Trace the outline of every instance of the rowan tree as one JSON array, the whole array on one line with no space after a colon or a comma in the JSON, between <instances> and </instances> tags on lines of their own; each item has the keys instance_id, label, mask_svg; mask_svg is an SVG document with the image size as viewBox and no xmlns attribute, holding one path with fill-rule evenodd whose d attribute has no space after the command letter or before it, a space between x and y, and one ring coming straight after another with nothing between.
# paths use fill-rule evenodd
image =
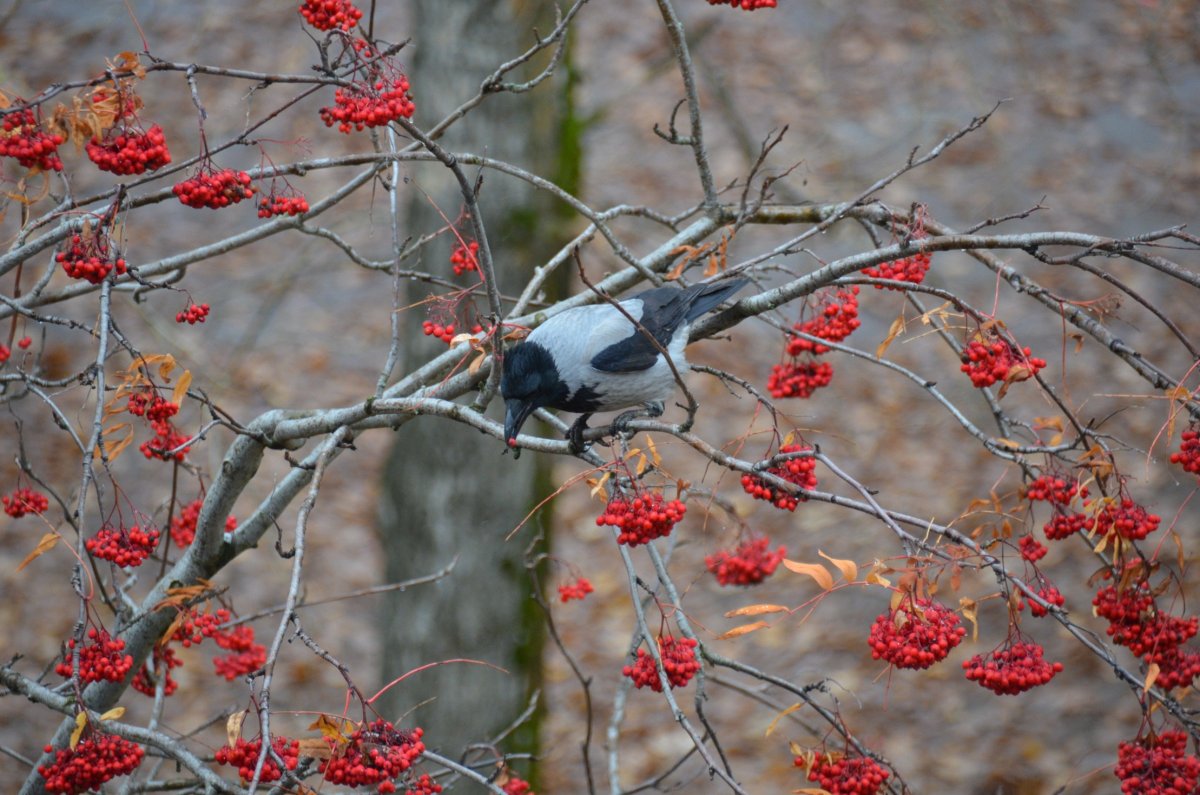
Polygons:
<instances>
[{"instance_id":1,"label":"rowan tree","mask_svg":"<svg viewBox=\"0 0 1200 795\"><path fill-rule=\"evenodd\" d=\"M788 632L852 633L860 656L902 701L920 676L962 693L985 689L992 710L1033 690L1093 687L1071 671L1086 664L1120 692L1133 718L1086 785L1129 792L1193 792L1200 776L1191 688L1200 671L1199 619L1189 604L1191 499L1200 465L1200 350L1191 323L1200 241L1179 224L1130 232L1041 228L1038 199L956 229L939 218L937 196L899 203L890 196L919 170L955 167L950 157L1004 115L1000 105L976 109L846 195L802 200L803 165L784 158L787 131L745 120L759 137L744 169L711 143L714 101L703 93L691 22L715 25L738 13L769 35L775 1L647 0L675 78L669 96L621 89L656 106L653 153L686 164L686 193L667 206L590 200L516 163L453 146L477 106L543 90L593 6L583 0L565 5L444 118L423 118L420 100L439 86L412 84L405 70L407 32L351 0L312 0L267 10L309 47L310 68L199 62L148 39L78 73L0 93L5 249L0 256L0 393L4 407L6 542L23 549L12 576L53 583L60 597L33 612L48 633L0 666L6 709L54 716L56 729L5 751L24 762L22 792L81 793L126 776L127 791L532 791L539 761L506 749L507 733L447 749L410 714L379 714L378 697L389 689L330 622L311 619L312 557L339 545L339 506L355 501L337 469L362 446L411 421L476 428L478 467L514 466L497 407L503 351L550 316L646 287L744 276L753 286L693 326L694 362L668 415L586 430L581 452L564 438L570 420L543 410L519 440L525 455L559 457L561 475L520 525L479 528L521 545L537 586L528 599L541 613L579 708L558 709L542 746L574 755L574 792L661 787L687 765L719 791L752 792L747 779L819 794L926 791L851 703L855 687L824 671L777 664L756 639L787 645ZM367 284L378 302L354 308L334 336L351 366L303 356L303 334L282 340L275 356L241 360L233 377L265 380L298 368L341 389L226 402L225 374L195 351L231 345L219 330L224 312L270 312L267 287L244 274L249 311L204 295L204 270L248 251L309 260ZM487 222L492 183L528 182L575 213L574 238L547 260L528 264L517 292L498 284ZM555 534L604 533L604 556L573 561L549 546L538 509L563 500L593 500L590 521L554 527ZM396 205L423 188L406 169L434 163L459 192L434 228L404 228ZM682 739L683 751L646 774L629 761L633 721ZM339 600L389 589L453 586L450 562L417 581L333 590ZM574 612L602 602L622 632L562 632ZM181 138L159 109L181 92L195 111ZM438 352L418 360L401 353L406 334L438 339ZM569 298L546 300L546 280L566 270L578 281ZM729 693L764 712L765 733L727 708ZM973 485L959 495L925 473L942 465ZM911 415L936 428L900 440L893 424ZM850 600L869 600L875 619L848 626ZM337 684L311 684L289 671L317 669ZM558 708L533 701L513 725ZM813 544L812 526L832 521L841 529ZM488 660L428 660L429 665L486 665ZM194 227L186 244L172 239L174 225ZM359 324L383 330L363 345Z\"/></svg>"}]
</instances>

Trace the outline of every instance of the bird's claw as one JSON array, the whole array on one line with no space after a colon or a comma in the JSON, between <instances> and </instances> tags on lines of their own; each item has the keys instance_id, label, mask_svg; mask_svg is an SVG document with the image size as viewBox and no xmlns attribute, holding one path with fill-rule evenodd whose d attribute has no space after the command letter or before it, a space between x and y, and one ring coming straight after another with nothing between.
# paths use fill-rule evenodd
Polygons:
<instances>
[{"instance_id":1,"label":"bird's claw","mask_svg":"<svg viewBox=\"0 0 1200 795\"><path fill-rule=\"evenodd\" d=\"M587 430L587 421L591 415L585 414L579 416L576 420L570 427L567 432L568 448L569 452L575 455L581 454L588 449L589 445L582 438L584 431Z\"/></svg>"}]
</instances>

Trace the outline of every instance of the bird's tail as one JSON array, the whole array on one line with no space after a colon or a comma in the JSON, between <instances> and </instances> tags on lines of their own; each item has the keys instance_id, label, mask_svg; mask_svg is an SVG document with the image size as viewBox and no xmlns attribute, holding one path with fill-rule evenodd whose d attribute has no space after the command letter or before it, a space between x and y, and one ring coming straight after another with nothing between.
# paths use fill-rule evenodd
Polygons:
<instances>
[{"instance_id":1,"label":"bird's tail","mask_svg":"<svg viewBox=\"0 0 1200 795\"><path fill-rule=\"evenodd\" d=\"M706 284L700 284L687 288L688 292L695 291L696 296L690 303L686 316L686 321L690 322L713 309L732 296L751 281L745 277L735 279Z\"/></svg>"}]
</instances>

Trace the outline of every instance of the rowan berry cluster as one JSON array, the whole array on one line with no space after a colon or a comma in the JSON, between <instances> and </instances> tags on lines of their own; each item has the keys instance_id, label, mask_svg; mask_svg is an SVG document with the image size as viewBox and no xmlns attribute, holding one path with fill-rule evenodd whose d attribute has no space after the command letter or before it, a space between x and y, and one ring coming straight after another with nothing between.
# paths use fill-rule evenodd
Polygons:
<instances>
[{"instance_id":1,"label":"rowan berry cluster","mask_svg":"<svg viewBox=\"0 0 1200 795\"><path fill-rule=\"evenodd\" d=\"M170 530L171 538L178 547L186 547L193 542L196 530L200 509L203 503L203 499L197 499L182 508L177 516L171 522ZM225 527L227 534L237 529L237 520L233 515L227 517Z\"/></svg>"},{"instance_id":2,"label":"rowan berry cluster","mask_svg":"<svg viewBox=\"0 0 1200 795\"><path fill-rule=\"evenodd\" d=\"M1021 557L1030 562L1036 562L1045 556L1048 552L1048 548L1031 535L1026 535L1021 537L1018 543Z\"/></svg>"},{"instance_id":3,"label":"rowan berry cluster","mask_svg":"<svg viewBox=\"0 0 1200 795\"><path fill-rule=\"evenodd\" d=\"M262 738L249 741L239 738L233 746L223 746L215 752L214 758L216 763L236 767L242 780L247 782L252 780L262 749ZM283 760L285 768L290 771L297 767L299 760L299 741L276 736L272 741L271 746L279 758ZM265 784L282 779L283 771L273 756L269 753L264 761L259 781Z\"/></svg>"},{"instance_id":4,"label":"rowan berry cluster","mask_svg":"<svg viewBox=\"0 0 1200 795\"><path fill-rule=\"evenodd\" d=\"M479 243L475 240L465 245L457 244L451 253L450 260L455 275L460 275L464 273L478 270L477 254L479 249Z\"/></svg>"},{"instance_id":5,"label":"rowan berry cluster","mask_svg":"<svg viewBox=\"0 0 1200 795\"><path fill-rule=\"evenodd\" d=\"M1181 731L1166 731L1159 735L1129 742L1121 742L1118 746L1118 760L1114 773L1122 783L1120 791L1126 795L1186 795L1197 791L1197 785L1200 781L1200 760L1186 753L1188 735Z\"/></svg>"},{"instance_id":6,"label":"rowan berry cluster","mask_svg":"<svg viewBox=\"0 0 1200 795\"><path fill-rule=\"evenodd\" d=\"M833 375L833 365L827 362L817 361L793 361L787 363L774 365L767 381L767 387L770 394L777 398L793 398L808 399L817 389L830 385Z\"/></svg>"},{"instance_id":7,"label":"rowan berry cluster","mask_svg":"<svg viewBox=\"0 0 1200 795\"><path fill-rule=\"evenodd\" d=\"M217 645L230 653L213 658L215 673L229 681L248 675L260 669L266 662L266 647L254 641L255 635L253 628L248 625L240 625L227 632L219 632L212 637Z\"/></svg>"},{"instance_id":8,"label":"rowan berry cluster","mask_svg":"<svg viewBox=\"0 0 1200 795\"><path fill-rule=\"evenodd\" d=\"M173 192L184 205L195 208L220 209L253 197L256 191L247 172L228 169L203 171L173 186Z\"/></svg>"},{"instance_id":9,"label":"rowan berry cluster","mask_svg":"<svg viewBox=\"0 0 1200 795\"><path fill-rule=\"evenodd\" d=\"M1161 521L1161 517L1147 512L1144 507L1135 503L1130 499L1124 498L1119 502L1108 502L1095 515L1095 528L1102 535L1113 533L1127 540L1142 540L1157 529Z\"/></svg>"},{"instance_id":10,"label":"rowan berry cluster","mask_svg":"<svg viewBox=\"0 0 1200 795\"><path fill-rule=\"evenodd\" d=\"M154 437L140 445L139 449L147 459L155 459L180 462L184 461L189 450L192 438L178 432L170 421L152 421L151 425L155 433Z\"/></svg>"},{"instance_id":11,"label":"rowan berry cluster","mask_svg":"<svg viewBox=\"0 0 1200 795\"><path fill-rule=\"evenodd\" d=\"M1046 538L1050 540L1061 540L1081 531L1090 531L1095 525L1095 520L1084 513L1066 513L1057 508L1055 514L1043 529Z\"/></svg>"},{"instance_id":12,"label":"rowan berry cluster","mask_svg":"<svg viewBox=\"0 0 1200 795\"><path fill-rule=\"evenodd\" d=\"M198 323L204 323L210 311L210 305L206 303L200 304L195 304L190 302L185 309L177 314L175 319L177 323L181 324L186 322L191 325Z\"/></svg>"},{"instance_id":13,"label":"rowan berry cluster","mask_svg":"<svg viewBox=\"0 0 1200 795\"><path fill-rule=\"evenodd\" d=\"M793 512L800 502L808 500L802 495L792 495L765 483L761 476L747 473L742 476L741 481L743 489L754 498L770 502L778 508ZM817 479L815 474L816 460L811 457L797 457L771 467L764 471L807 490L816 489ZM781 447L778 453L782 455L812 450L810 446L798 444L789 444Z\"/></svg>"},{"instance_id":14,"label":"rowan berry cluster","mask_svg":"<svg viewBox=\"0 0 1200 795\"><path fill-rule=\"evenodd\" d=\"M436 795L444 790L442 786L434 781L428 774L423 774L406 783L406 788L405 795Z\"/></svg>"},{"instance_id":15,"label":"rowan berry cluster","mask_svg":"<svg viewBox=\"0 0 1200 795\"><path fill-rule=\"evenodd\" d=\"M260 199L258 207L258 218L265 218L285 215L292 216L307 213L310 208L306 198L301 194L286 195L273 193Z\"/></svg>"},{"instance_id":16,"label":"rowan berry cluster","mask_svg":"<svg viewBox=\"0 0 1200 795\"><path fill-rule=\"evenodd\" d=\"M595 519L598 526L610 525L619 529L618 543L633 546L644 544L654 539L669 535L674 526L682 519L687 508L679 499L666 502L660 492L647 492L628 500L624 498L615 496L608 501L605 511Z\"/></svg>"},{"instance_id":17,"label":"rowan berry cluster","mask_svg":"<svg viewBox=\"0 0 1200 795\"><path fill-rule=\"evenodd\" d=\"M345 133L370 127L383 126L399 118L411 118L416 108L409 94L410 85L406 75L398 74L390 80L377 80L372 84L357 84L351 87L337 89L335 93L335 107L320 108L319 114L326 126L338 125L339 131Z\"/></svg>"},{"instance_id":18,"label":"rowan berry cluster","mask_svg":"<svg viewBox=\"0 0 1200 795\"><path fill-rule=\"evenodd\" d=\"M338 28L347 32L356 25L363 15L362 11L358 9L348 0L305 0L298 8L299 12L310 26L318 30L325 31Z\"/></svg>"},{"instance_id":19,"label":"rowan berry cluster","mask_svg":"<svg viewBox=\"0 0 1200 795\"><path fill-rule=\"evenodd\" d=\"M700 664L695 655L697 641L691 638L676 638L669 635L657 637L659 653L667 679L672 689L685 686L700 671ZM638 648L636 662L623 666L622 674L631 679L637 688L649 687L656 692L662 692L662 685L653 657L644 649Z\"/></svg>"},{"instance_id":20,"label":"rowan berry cluster","mask_svg":"<svg viewBox=\"0 0 1200 795\"><path fill-rule=\"evenodd\" d=\"M135 526L129 528L106 526L84 542L87 551L95 557L109 561L122 568L140 566L154 551L157 546L160 536L159 530L151 527L143 528Z\"/></svg>"},{"instance_id":21,"label":"rowan berry cluster","mask_svg":"<svg viewBox=\"0 0 1200 795\"><path fill-rule=\"evenodd\" d=\"M75 795L96 790L104 783L116 777L129 774L139 766L144 756L144 750L137 744L114 735L97 734L79 742L74 748L59 749L56 753L51 745L45 746L44 753L55 753L55 762L38 767L38 772L45 780L45 791L59 795Z\"/></svg>"},{"instance_id":22,"label":"rowan berry cluster","mask_svg":"<svg viewBox=\"0 0 1200 795\"><path fill-rule=\"evenodd\" d=\"M99 169L123 176L140 174L158 169L170 163L171 158L161 126L155 124L145 131L135 127L121 126L110 128L103 137L94 136L86 146L87 156Z\"/></svg>"},{"instance_id":23,"label":"rowan berry cluster","mask_svg":"<svg viewBox=\"0 0 1200 795\"><path fill-rule=\"evenodd\" d=\"M65 142L63 135L47 133L36 117L32 109L26 108L6 115L0 125L0 157L12 157L23 167L45 171L62 171L63 165L57 153L57 148ZM18 104L24 100L16 99Z\"/></svg>"},{"instance_id":24,"label":"rowan berry cluster","mask_svg":"<svg viewBox=\"0 0 1200 795\"><path fill-rule=\"evenodd\" d=\"M1067 506L1076 495L1082 498L1088 497L1088 489L1056 475L1050 474L1042 474L1029 483L1025 488L1026 499L1038 501L1047 501L1054 505Z\"/></svg>"},{"instance_id":25,"label":"rowan berry cluster","mask_svg":"<svg viewBox=\"0 0 1200 795\"><path fill-rule=\"evenodd\" d=\"M0 343L0 364L2 364L10 359L11 353L11 349L6 345Z\"/></svg>"},{"instance_id":26,"label":"rowan berry cluster","mask_svg":"<svg viewBox=\"0 0 1200 795\"><path fill-rule=\"evenodd\" d=\"M992 651L986 663L982 655L976 655L962 663L967 678L1000 695L1015 695L1047 683L1064 668L1061 662L1050 663L1043 658L1044 650L1040 645L1032 642L1018 641L1006 643L1005 647Z\"/></svg>"},{"instance_id":27,"label":"rowan berry cluster","mask_svg":"<svg viewBox=\"0 0 1200 795\"><path fill-rule=\"evenodd\" d=\"M558 586L558 590L561 602L565 603L572 600L582 600L589 594L593 592L594 588L588 579L584 577L579 577L573 581Z\"/></svg>"},{"instance_id":28,"label":"rowan berry cluster","mask_svg":"<svg viewBox=\"0 0 1200 795\"><path fill-rule=\"evenodd\" d=\"M1046 366L1047 362L1043 359L1031 356L1031 350L1028 346L1018 349L1005 339L998 338L986 343L978 339L970 341L964 348L961 355L961 370L968 375L975 387L986 388L998 382L1007 383L1030 379Z\"/></svg>"},{"instance_id":29,"label":"rowan berry cluster","mask_svg":"<svg viewBox=\"0 0 1200 795\"><path fill-rule=\"evenodd\" d=\"M823 754L814 755L810 760L798 755L794 761L795 766L808 768L807 780L820 784L820 788L832 795L876 795L891 774L873 760L866 757L849 757L838 754Z\"/></svg>"},{"instance_id":30,"label":"rowan berry cluster","mask_svg":"<svg viewBox=\"0 0 1200 795\"><path fill-rule=\"evenodd\" d=\"M826 291L819 301L816 316L807 320L795 323L793 327L796 331L830 341L839 342L845 339L862 324L858 317L858 286L852 286L847 290ZM830 351L829 347L801 337L794 337L787 342L787 354L794 357L804 353L819 355Z\"/></svg>"},{"instance_id":31,"label":"rowan berry cluster","mask_svg":"<svg viewBox=\"0 0 1200 795\"><path fill-rule=\"evenodd\" d=\"M1095 614L1109 622L1106 632L1116 644L1125 646L1146 663L1159 665L1159 674L1155 683L1165 689L1187 686L1200 674L1200 653L1182 647L1185 643L1197 634L1200 622L1195 616L1184 618L1160 611L1148 582L1142 580L1123 588L1114 584L1101 588L1093 600Z\"/></svg>"},{"instance_id":32,"label":"rowan berry cluster","mask_svg":"<svg viewBox=\"0 0 1200 795\"><path fill-rule=\"evenodd\" d=\"M773 551L769 550L770 539L765 536L743 540L734 550L721 550L705 558L705 563L708 570L713 573L720 585L725 586L735 585L748 586L760 583L773 574L779 564L786 555L786 547L781 546Z\"/></svg>"},{"instance_id":33,"label":"rowan berry cluster","mask_svg":"<svg viewBox=\"0 0 1200 795\"><path fill-rule=\"evenodd\" d=\"M1194 423L1181 434L1181 443L1179 451L1170 455L1170 462L1181 466L1185 471L1200 476L1200 426Z\"/></svg>"},{"instance_id":34,"label":"rowan berry cluster","mask_svg":"<svg viewBox=\"0 0 1200 795\"><path fill-rule=\"evenodd\" d=\"M924 252L919 252L909 257L882 263L878 266L864 269L862 273L868 277L895 280L919 285L924 279L931 265L931 254ZM887 285L875 284L876 289L898 290L903 288Z\"/></svg>"},{"instance_id":35,"label":"rowan berry cluster","mask_svg":"<svg viewBox=\"0 0 1200 795\"><path fill-rule=\"evenodd\" d=\"M1042 586L1035 591L1036 595L1048 603L1061 607L1065 604L1065 599L1059 590L1054 586L1044 582ZM1044 617L1049 611L1041 605L1031 600L1029 606L1031 615L1036 618Z\"/></svg>"},{"instance_id":36,"label":"rowan berry cluster","mask_svg":"<svg viewBox=\"0 0 1200 795\"><path fill-rule=\"evenodd\" d=\"M961 642L966 633L958 615L934 600L906 596L896 607L878 616L872 626L868 640L874 659L881 659L898 668L918 670L925 669L942 660Z\"/></svg>"},{"instance_id":37,"label":"rowan berry cluster","mask_svg":"<svg viewBox=\"0 0 1200 795\"><path fill-rule=\"evenodd\" d=\"M423 321L423 331L426 336L432 336L439 339L448 344L453 344L453 339L458 332L454 323L445 324L429 321ZM474 324L470 330L470 334L478 334L484 330L480 324Z\"/></svg>"},{"instance_id":38,"label":"rowan berry cluster","mask_svg":"<svg viewBox=\"0 0 1200 795\"><path fill-rule=\"evenodd\" d=\"M55 258L70 278L82 279L94 284L100 284L113 270L119 275L126 273L126 262L111 245L106 234L98 233L85 236L78 234L72 236L64 249L58 252Z\"/></svg>"},{"instance_id":39,"label":"rowan berry cluster","mask_svg":"<svg viewBox=\"0 0 1200 795\"><path fill-rule=\"evenodd\" d=\"M193 609L184 613L171 637L172 641L178 642L185 648L202 643L205 638L216 638L221 632L220 627L231 619L231 612L224 608L220 608L213 612L198 613Z\"/></svg>"},{"instance_id":40,"label":"rowan berry cluster","mask_svg":"<svg viewBox=\"0 0 1200 795\"><path fill-rule=\"evenodd\" d=\"M394 780L410 768L426 750L422 740L423 730L418 727L410 731L396 730L393 724L382 719L378 719L355 731L347 740L344 748L337 752L335 740L328 741L335 750L335 755L321 762L319 770L330 784L358 787L376 786L379 793L395 792Z\"/></svg>"},{"instance_id":41,"label":"rowan berry cluster","mask_svg":"<svg viewBox=\"0 0 1200 795\"><path fill-rule=\"evenodd\" d=\"M123 639L113 639L106 630L90 627L87 633L88 641L78 647L78 666L80 683L102 681L121 682L133 666L133 656L124 653L125 643ZM69 679L73 673L73 659L77 645L76 639L71 638L68 642L63 661L56 665L55 673Z\"/></svg>"},{"instance_id":42,"label":"rowan berry cluster","mask_svg":"<svg viewBox=\"0 0 1200 795\"><path fill-rule=\"evenodd\" d=\"M145 418L151 422L165 422L178 413L179 405L155 393L149 388L143 388L130 393L127 409L131 415Z\"/></svg>"},{"instance_id":43,"label":"rowan berry cluster","mask_svg":"<svg viewBox=\"0 0 1200 795\"><path fill-rule=\"evenodd\" d=\"M171 677L170 670L182 666L183 662L176 657L174 649L169 646L156 645L153 650L152 658L148 665L143 665L134 676L130 686L135 690L149 697L155 697L156 683L161 675L164 696L170 696L178 689L178 682Z\"/></svg>"},{"instance_id":44,"label":"rowan berry cluster","mask_svg":"<svg viewBox=\"0 0 1200 795\"><path fill-rule=\"evenodd\" d=\"M510 774L502 789L506 795L536 795L532 792L530 783L519 777Z\"/></svg>"},{"instance_id":45,"label":"rowan berry cluster","mask_svg":"<svg viewBox=\"0 0 1200 795\"><path fill-rule=\"evenodd\" d=\"M14 518L19 518L27 514L41 514L49 508L49 501L46 496L28 487L19 487L10 495L0 497L0 501L3 505L5 513Z\"/></svg>"},{"instance_id":46,"label":"rowan berry cluster","mask_svg":"<svg viewBox=\"0 0 1200 795\"><path fill-rule=\"evenodd\" d=\"M708 0L709 5L729 5L733 8L748 11L753 11L762 8L775 8L777 4L777 0Z\"/></svg>"}]
</instances>

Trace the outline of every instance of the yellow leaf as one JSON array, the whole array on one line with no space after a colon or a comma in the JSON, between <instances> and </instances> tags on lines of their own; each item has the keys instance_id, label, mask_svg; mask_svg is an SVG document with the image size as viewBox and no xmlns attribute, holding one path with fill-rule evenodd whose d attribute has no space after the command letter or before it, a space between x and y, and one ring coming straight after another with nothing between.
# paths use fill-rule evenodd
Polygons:
<instances>
[{"instance_id":1,"label":"yellow leaf","mask_svg":"<svg viewBox=\"0 0 1200 795\"><path fill-rule=\"evenodd\" d=\"M132 425L128 423L119 423L103 430L99 441L93 454L94 458L107 457L108 461L115 461L134 439L135 435ZM105 437L115 437L123 431L127 432L114 441Z\"/></svg>"},{"instance_id":2,"label":"yellow leaf","mask_svg":"<svg viewBox=\"0 0 1200 795\"><path fill-rule=\"evenodd\" d=\"M892 343L905 330L905 319L902 312L892 323L885 338L878 346L875 353L876 358L881 358Z\"/></svg>"},{"instance_id":3,"label":"yellow leaf","mask_svg":"<svg viewBox=\"0 0 1200 795\"><path fill-rule=\"evenodd\" d=\"M661 467L662 460L657 451L656 446L651 435L647 433L646 438L647 447L656 467Z\"/></svg>"},{"instance_id":4,"label":"yellow leaf","mask_svg":"<svg viewBox=\"0 0 1200 795\"><path fill-rule=\"evenodd\" d=\"M648 465L648 457L644 454L639 454L636 470L636 475L640 477L644 474Z\"/></svg>"},{"instance_id":5,"label":"yellow leaf","mask_svg":"<svg viewBox=\"0 0 1200 795\"><path fill-rule=\"evenodd\" d=\"M857 579L858 568L856 564L850 560L832 558L818 549L818 554L838 568L844 578L848 582L853 582Z\"/></svg>"},{"instance_id":6,"label":"yellow leaf","mask_svg":"<svg viewBox=\"0 0 1200 795\"><path fill-rule=\"evenodd\" d=\"M319 730L324 737L341 741L355 730L355 725L346 719L336 719L322 713L307 729L312 730Z\"/></svg>"},{"instance_id":7,"label":"yellow leaf","mask_svg":"<svg viewBox=\"0 0 1200 795\"><path fill-rule=\"evenodd\" d=\"M100 716L101 721L115 720L121 718L124 714L126 710L124 707L117 706L107 711Z\"/></svg>"},{"instance_id":8,"label":"yellow leaf","mask_svg":"<svg viewBox=\"0 0 1200 795\"><path fill-rule=\"evenodd\" d=\"M597 497L604 489L605 484L611 476L611 472L605 472L595 483L589 495L593 498Z\"/></svg>"},{"instance_id":9,"label":"yellow leaf","mask_svg":"<svg viewBox=\"0 0 1200 795\"><path fill-rule=\"evenodd\" d=\"M70 735L69 746L73 751L75 749L80 739L80 737L87 723L87 713L80 711L75 718L75 727Z\"/></svg>"},{"instance_id":10,"label":"yellow leaf","mask_svg":"<svg viewBox=\"0 0 1200 795\"><path fill-rule=\"evenodd\" d=\"M797 711L805 706L805 702L798 702L778 713L771 721L764 734L765 737L769 737L775 730L780 720L789 715Z\"/></svg>"},{"instance_id":11,"label":"yellow leaf","mask_svg":"<svg viewBox=\"0 0 1200 795\"><path fill-rule=\"evenodd\" d=\"M186 394L187 390L192 382L192 375L190 370L184 370L177 383L173 391L171 401L181 407L183 398Z\"/></svg>"},{"instance_id":12,"label":"yellow leaf","mask_svg":"<svg viewBox=\"0 0 1200 795\"><path fill-rule=\"evenodd\" d=\"M977 618L978 606L975 601L966 597L962 597L959 601L960 609L963 617L971 623L973 628L972 641L978 640L978 623Z\"/></svg>"},{"instance_id":13,"label":"yellow leaf","mask_svg":"<svg viewBox=\"0 0 1200 795\"><path fill-rule=\"evenodd\" d=\"M35 548L22 562L17 568L17 572L19 572L35 559L53 548L57 543L60 537L57 533L52 532L44 534Z\"/></svg>"},{"instance_id":14,"label":"yellow leaf","mask_svg":"<svg viewBox=\"0 0 1200 795\"><path fill-rule=\"evenodd\" d=\"M723 640L738 637L760 629L771 626L765 621L758 621L753 623L735 627L716 637L716 640Z\"/></svg>"},{"instance_id":15,"label":"yellow leaf","mask_svg":"<svg viewBox=\"0 0 1200 795\"><path fill-rule=\"evenodd\" d=\"M876 560L870 572L866 575L865 580L868 584L879 585L886 588L891 588L890 580L882 576L880 572L890 570L880 561Z\"/></svg>"},{"instance_id":16,"label":"yellow leaf","mask_svg":"<svg viewBox=\"0 0 1200 795\"><path fill-rule=\"evenodd\" d=\"M993 440L998 445L1012 449L1019 447L1021 443L1002 437L1000 437Z\"/></svg>"},{"instance_id":17,"label":"yellow leaf","mask_svg":"<svg viewBox=\"0 0 1200 795\"><path fill-rule=\"evenodd\" d=\"M802 789L793 790L794 795L833 795L829 791L822 788L800 788Z\"/></svg>"},{"instance_id":18,"label":"yellow leaf","mask_svg":"<svg viewBox=\"0 0 1200 795\"><path fill-rule=\"evenodd\" d=\"M1161 670L1159 664L1155 663L1150 663L1148 667L1144 683L1144 690L1148 691L1152 687L1159 676Z\"/></svg>"},{"instance_id":19,"label":"yellow leaf","mask_svg":"<svg viewBox=\"0 0 1200 795\"><path fill-rule=\"evenodd\" d=\"M749 616L783 612L790 612L790 608L783 605L771 604L756 604L735 609L724 614L724 617L728 618L742 616Z\"/></svg>"},{"instance_id":20,"label":"yellow leaf","mask_svg":"<svg viewBox=\"0 0 1200 795\"><path fill-rule=\"evenodd\" d=\"M475 357L468 367L469 374L474 374L478 372L487 357L487 353L481 353Z\"/></svg>"},{"instance_id":21,"label":"yellow leaf","mask_svg":"<svg viewBox=\"0 0 1200 795\"><path fill-rule=\"evenodd\" d=\"M820 564L811 564L785 559L782 562L786 568L795 573L806 575L813 578L823 590L830 590L833 586L833 577L825 567Z\"/></svg>"}]
</instances>

